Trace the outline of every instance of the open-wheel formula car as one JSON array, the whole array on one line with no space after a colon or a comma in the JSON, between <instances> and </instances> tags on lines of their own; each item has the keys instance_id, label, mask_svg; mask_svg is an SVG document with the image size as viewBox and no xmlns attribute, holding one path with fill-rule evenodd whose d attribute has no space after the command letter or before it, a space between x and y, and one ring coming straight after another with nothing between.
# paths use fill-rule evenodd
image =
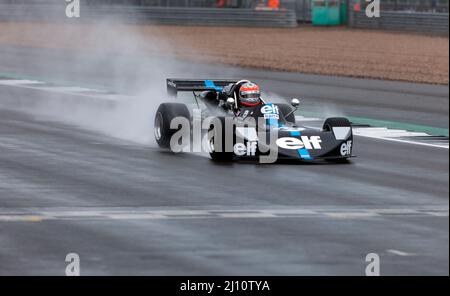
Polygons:
<instances>
[{"instance_id":1,"label":"open-wheel formula car","mask_svg":"<svg viewBox=\"0 0 450 296\"><path fill-rule=\"evenodd\" d=\"M247 80L195 80L167 79L167 91L170 96L175 97L181 92L192 92L196 103L191 105L180 103L162 103L156 112L154 125L156 141L161 148L171 148L171 139L181 127L170 128L171 121L177 118L183 118L192 123L195 117L200 117L202 121L209 120L207 126L203 125L203 132L206 136L208 151L212 159L216 161L230 161L242 158L250 158L275 156L275 159L291 159L308 161L325 160L343 162L352 157L353 141L353 135L350 121L346 118L338 117L326 119L321 129L297 125L294 112L298 109L299 100L292 99L291 104L279 103L272 103L261 97L259 86ZM195 116L193 109L198 109ZM191 130L188 134L193 135Z\"/></svg>"}]
</instances>

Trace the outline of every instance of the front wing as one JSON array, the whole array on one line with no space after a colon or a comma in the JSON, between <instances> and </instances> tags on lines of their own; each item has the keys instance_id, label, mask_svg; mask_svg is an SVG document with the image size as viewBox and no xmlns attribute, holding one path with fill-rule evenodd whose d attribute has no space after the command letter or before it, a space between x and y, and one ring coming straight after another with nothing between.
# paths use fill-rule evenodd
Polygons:
<instances>
[{"instance_id":1,"label":"front wing","mask_svg":"<svg viewBox=\"0 0 450 296\"><path fill-rule=\"evenodd\" d=\"M278 159L295 159L309 161L321 159L345 159L353 157L353 135L351 127L336 127L330 132L310 129L298 128L280 129L275 133L267 132L261 139L261 134L257 137L251 137L249 132L238 132L237 137L244 144L235 144L234 154L238 157L255 157L263 155L269 155L269 149L277 152Z\"/></svg>"}]
</instances>

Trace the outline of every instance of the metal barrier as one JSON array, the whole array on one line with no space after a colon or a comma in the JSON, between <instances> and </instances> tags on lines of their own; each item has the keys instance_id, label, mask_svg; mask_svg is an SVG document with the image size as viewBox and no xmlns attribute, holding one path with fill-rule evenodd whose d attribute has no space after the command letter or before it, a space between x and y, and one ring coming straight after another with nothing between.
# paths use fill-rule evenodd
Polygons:
<instances>
[{"instance_id":1,"label":"metal barrier","mask_svg":"<svg viewBox=\"0 0 450 296\"><path fill-rule=\"evenodd\" d=\"M109 5L138 6L161 7L192 7L215 8L234 8L238 9L243 8L255 8L259 6L268 6L268 0L79 0L82 5ZM0 4L43 4L56 5L59 3L64 2L64 0L0 0ZM279 8L292 9L295 7L295 0L279 0Z\"/></svg>"},{"instance_id":2,"label":"metal barrier","mask_svg":"<svg viewBox=\"0 0 450 296\"><path fill-rule=\"evenodd\" d=\"M82 17L78 20L71 21L86 21L91 22L101 20L111 20L117 22L145 24L205 25L230 26L281 27L297 27L297 21L306 22L310 21L310 0L284 0L284 4L296 3L296 9L262 10L239 8L221 8L193 7L192 5L209 3L217 3L212 0L83 0ZM373 29L424 32L429 32L439 34L449 34L448 13L389 11L382 9L380 18L368 18L364 13L364 8L359 12L354 12L349 4L349 27ZM65 14L65 1L45 0L0 0L0 21L67 21ZM165 4L185 3L188 7L157 7L145 5L154 4L158 1ZM103 3L107 1L129 3L133 1L141 4L132 6L126 5L94 5L94 3ZM13 4L19 1L31 1L26 4ZM241 0L241 3L255 3L250 0ZM350 5L361 0L349 0Z\"/></svg>"},{"instance_id":3,"label":"metal barrier","mask_svg":"<svg viewBox=\"0 0 450 296\"><path fill-rule=\"evenodd\" d=\"M380 18L370 18L366 16L364 12L355 12L353 16L352 27L373 29L405 31L422 32L426 32L438 34L449 34L449 13L431 13L411 12L381 11Z\"/></svg>"},{"instance_id":4,"label":"metal barrier","mask_svg":"<svg viewBox=\"0 0 450 296\"><path fill-rule=\"evenodd\" d=\"M302 22L311 22L311 14L312 0L296 0L295 5L297 17L297 21Z\"/></svg>"},{"instance_id":5,"label":"metal barrier","mask_svg":"<svg viewBox=\"0 0 450 296\"><path fill-rule=\"evenodd\" d=\"M90 22L101 21L108 21L137 24L159 24L192 25L245 26L264 27L293 27L297 26L296 15L294 10L266 10L244 9L220 8L182 7L152 7L130 6L103 6L88 6L82 8L80 19L70 19L70 21ZM26 4L22 5L12 4L0 4L0 21L69 21L65 14L65 6L63 1L63 5L56 5Z\"/></svg>"},{"instance_id":6,"label":"metal barrier","mask_svg":"<svg viewBox=\"0 0 450 296\"><path fill-rule=\"evenodd\" d=\"M393 11L426 12L434 12L449 13L449 0L383 0L380 2L381 10L386 11Z\"/></svg>"}]
</instances>

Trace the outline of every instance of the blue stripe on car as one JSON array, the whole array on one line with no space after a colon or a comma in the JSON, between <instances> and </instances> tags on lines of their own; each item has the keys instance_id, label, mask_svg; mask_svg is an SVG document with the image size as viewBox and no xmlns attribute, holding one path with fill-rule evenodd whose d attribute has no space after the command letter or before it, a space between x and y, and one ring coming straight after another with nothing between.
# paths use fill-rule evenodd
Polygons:
<instances>
[{"instance_id":1,"label":"blue stripe on car","mask_svg":"<svg viewBox=\"0 0 450 296\"><path fill-rule=\"evenodd\" d=\"M303 149L298 149L297 151L299 155L302 159L308 160L312 160L312 158L309 153L309 151L305 148L301 148ZM301 136L301 132L299 131L290 131L290 135L293 137L299 137Z\"/></svg>"},{"instance_id":2,"label":"blue stripe on car","mask_svg":"<svg viewBox=\"0 0 450 296\"><path fill-rule=\"evenodd\" d=\"M268 120L267 118L266 124L271 127L277 127L279 126L279 122L278 119L273 118L269 118ZM267 107L267 105L272 107L273 108L274 108L274 104L270 103L265 104ZM276 114L274 113L269 113L272 114Z\"/></svg>"},{"instance_id":3,"label":"blue stripe on car","mask_svg":"<svg viewBox=\"0 0 450 296\"><path fill-rule=\"evenodd\" d=\"M215 89L217 91L221 91L224 89L221 87L219 87L215 85L214 81L210 80L205 80L204 83L206 87Z\"/></svg>"}]
</instances>

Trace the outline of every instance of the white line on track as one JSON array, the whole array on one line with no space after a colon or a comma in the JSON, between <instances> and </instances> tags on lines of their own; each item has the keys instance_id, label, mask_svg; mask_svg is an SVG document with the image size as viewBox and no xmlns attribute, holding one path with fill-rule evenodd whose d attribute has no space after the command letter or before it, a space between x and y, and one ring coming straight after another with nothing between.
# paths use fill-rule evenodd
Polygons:
<instances>
[{"instance_id":1,"label":"white line on track","mask_svg":"<svg viewBox=\"0 0 450 296\"><path fill-rule=\"evenodd\" d=\"M449 145L448 141L444 141L444 143L440 143L440 141L433 141L427 142L415 139L417 137L421 137L422 140L424 137L428 137L432 136L423 132L414 132L405 130L397 129L392 129L385 127L354 127L353 130L354 135L356 136L375 139L409 144L425 146L439 148L449 149ZM300 122L304 122L323 121L323 119L311 117L296 116L296 121ZM308 126L311 128L315 128L316 127Z\"/></svg>"},{"instance_id":2,"label":"white line on track","mask_svg":"<svg viewBox=\"0 0 450 296\"><path fill-rule=\"evenodd\" d=\"M370 138L389 141L403 143L418 145L432 147L440 148L449 149L449 145L448 143L442 144L436 144L417 141L404 139L400 139L396 137L381 136L380 134L376 135L368 133L366 134L364 130L364 128L354 128L353 131L354 131L354 135L362 137Z\"/></svg>"},{"instance_id":3,"label":"white line on track","mask_svg":"<svg viewBox=\"0 0 450 296\"><path fill-rule=\"evenodd\" d=\"M34 85L45 84L44 82L31 80L0 80L0 85L18 86L25 85Z\"/></svg>"},{"instance_id":4,"label":"white line on track","mask_svg":"<svg viewBox=\"0 0 450 296\"><path fill-rule=\"evenodd\" d=\"M449 217L449 212L448 205L426 207L426 206L402 208L364 208L322 207L277 207L272 209L264 207L258 208L238 209L234 207L217 207L194 209L123 208L77 208L73 210L49 208L50 209L9 209L0 211L0 222L39 222L49 220L74 220L78 221L99 220L131 220L204 219L251 219L294 218L316 218L343 219L366 219L384 217Z\"/></svg>"},{"instance_id":5,"label":"white line on track","mask_svg":"<svg viewBox=\"0 0 450 296\"><path fill-rule=\"evenodd\" d=\"M96 99L112 101L119 101L122 99L128 99L134 97L124 95L112 94L108 94L107 92L100 90L88 88L78 87L69 87L53 86L49 86L44 82L25 80L0 80L0 85L20 87L21 88L37 90L70 95L75 96L94 98Z\"/></svg>"},{"instance_id":6,"label":"white line on track","mask_svg":"<svg viewBox=\"0 0 450 296\"><path fill-rule=\"evenodd\" d=\"M296 121L300 121L298 122L305 121L322 121L322 119L314 117L297 116L296 116L295 117Z\"/></svg>"}]
</instances>

